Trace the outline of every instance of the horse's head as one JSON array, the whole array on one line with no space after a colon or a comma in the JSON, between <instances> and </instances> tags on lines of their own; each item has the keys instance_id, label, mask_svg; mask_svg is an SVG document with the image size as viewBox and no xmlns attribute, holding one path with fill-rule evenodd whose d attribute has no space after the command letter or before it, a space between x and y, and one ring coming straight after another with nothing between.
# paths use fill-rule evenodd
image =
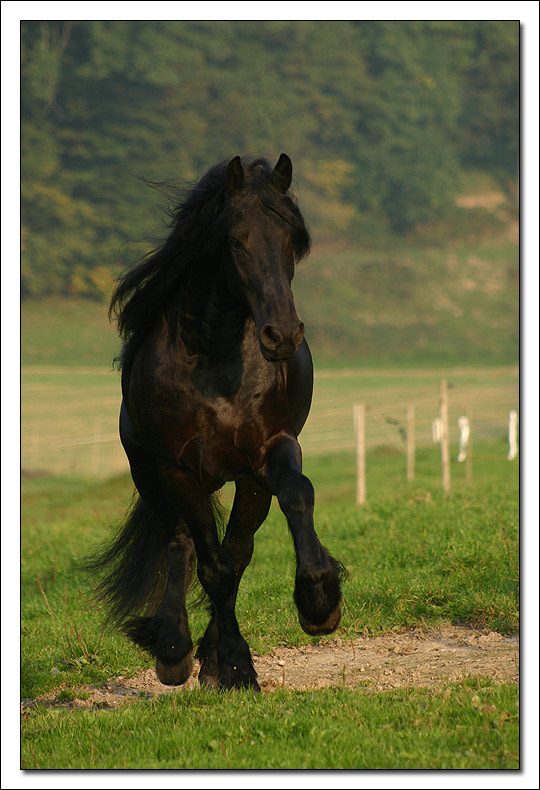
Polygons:
<instances>
[{"instance_id":1,"label":"horse's head","mask_svg":"<svg viewBox=\"0 0 540 790\"><path fill-rule=\"evenodd\" d=\"M261 352L266 359L273 362L290 358L302 342L304 335L304 324L299 320L295 307L291 287L296 261L309 251L309 236L301 215L292 198L287 193L292 179L292 163L287 155L281 154L273 172L263 160L258 160L245 170L239 157L235 157L228 165L226 176L226 190L232 214L228 239L229 253L228 257L230 286L232 291L247 307L256 325Z\"/></svg>"}]
</instances>

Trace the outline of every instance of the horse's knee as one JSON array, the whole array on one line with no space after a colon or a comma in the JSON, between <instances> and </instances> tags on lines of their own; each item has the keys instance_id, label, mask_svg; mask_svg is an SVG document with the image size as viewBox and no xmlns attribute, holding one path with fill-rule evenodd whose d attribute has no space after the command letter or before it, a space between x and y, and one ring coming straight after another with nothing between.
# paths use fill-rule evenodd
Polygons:
<instances>
[{"instance_id":1,"label":"horse's knee","mask_svg":"<svg viewBox=\"0 0 540 790\"><path fill-rule=\"evenodd\" d=\"M218 560L214 562L202 562L199 557L197 569L199 579L205 591L212 602L222 601L234 593L235 571L233 561L225 551L221 552Z\"/></svg>"},{"instance_id":2,"label":"horse's knee","mask_svg":"<svg viewBox=\"0 0 540 790\"><path fill-rule=\"evenodd\" d=\"M289 520L291 520L303 514L312 514L314 506L314 489L309 479L303 475L300 474L296 475L292 475L284 481L278 494L278 500L281 508Z\"/></svg>"}]
</instances>

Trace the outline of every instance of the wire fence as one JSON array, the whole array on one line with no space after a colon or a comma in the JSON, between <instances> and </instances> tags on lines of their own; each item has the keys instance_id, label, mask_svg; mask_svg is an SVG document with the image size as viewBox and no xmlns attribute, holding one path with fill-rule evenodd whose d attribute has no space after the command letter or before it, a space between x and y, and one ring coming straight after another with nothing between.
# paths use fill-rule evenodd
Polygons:
<instances>
[{"instance_id":1,"label":"wire fence","mask_svg":"<svg viewBox=\"0 0 540 790\"><path fill-rule=\"evenodd\" d=\"M434 421L440 418L440 382L433 384L427 393L411 392L409 397L397 399L393 398L394 388L388 393L383 389L375 391L367 398L359 387L352 398L342 397L345 402L330 408L324 408L324 402L315 407L302 434L301 443L305 452L322 454L336 450L356 450L356 441L353 426L353 403L365 404L365 446L367 451L385 444L406 454L410 409L414 408L414 427L416 446L428 446L434 442ZM460 434L459 419L468 415L476 439L488 442L507 437L510 411L515 411L519 416L519 392L517 386L502 385L498 387L454 387L449 383L448 396L448 425L450 449L458 453Z\"/></svg>"},{"instance_id":2,"label":"wire fence","mask_svg":"<svg viewBox=\"0 0 540 790\"><path fill-rule=\"evenodd\" d=\"M116 378L81 373L78 379L67 371L65 381L58 382L53 377L35 373L23 378L21 441L21 464L23 472L95 477L106 477L126 472L128 465L118 434L119 386ZM314 398L310 415L300 437L304 457L347 451L354 453L357 447L353 415L354 403L364 403L364 452L383 446L390 447L406 456L410 449L408 442L412 428L416 447L433 446L436 419L440 419L440 379L436 373L393 374L384 379L381 373L355 372L320 373L316 378ZM514 368L496 372L480 371L473 376L468 372L448 374L448 442L452 458L460 452L460 418L468 417L473 441L508 441L510 412L515 412L516 436L519 417L518 373ZM415 416L411 423L411 408Z\"/></svg>"},{"instance_id":3,"label":"wire fence","mask_svg":"<svg viewBox=\"0 0 540 790\"><path fill-rule=\"evenodd\" d=\"M371 408L371 416L377 430L383 431L391 441L391 446L407 457L406 470L408 482L413 482L415 478L415 464L417 428L422 426L417 423L415 405L410 403L407 407L406 427L395 417L385 417L375 408ZM495 410L494 416L488 419L484 417L473 427L471 406L467 405L466 412L458 417L456 424L459 433L457 445L456 460L461 463L465 463L465 480L469 485L472 481L472 457L471 434L491 434L500 439L500 424L497 418L502 415L502 406ZM440 445L442 489L445 494L449 494L451 489L450 458L450 436L448 383L446 379L440 381L439 402L439 413L431 422L432 441ZM356 456L356 502L362 506L366 500L366 416L366 403L355 403L353 409L353 420ZM518 456L519 449L518 436L518 414L516 409L512 409L508 412L506 433L508 446L506 458L509 462ZM501 460L503 454L500 443L487 447L496 447L489 456L485 451L476 454L479 460Z\"/></svg>"}]
</instances>

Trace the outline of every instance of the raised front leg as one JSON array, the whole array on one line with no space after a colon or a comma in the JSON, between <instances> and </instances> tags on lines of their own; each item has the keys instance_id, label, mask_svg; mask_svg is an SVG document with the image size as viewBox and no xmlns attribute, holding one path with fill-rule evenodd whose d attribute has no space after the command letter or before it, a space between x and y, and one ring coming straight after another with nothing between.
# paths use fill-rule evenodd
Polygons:
<instances>
[{"instance_id":1,"label":"raised front leg","mask_svg":"<svg viewBox=\"0 0 540 790\"><path fill-rule=\"evenodd\" d=\"M254 545L254 534L264 521L268 513L272 496L253 480L241 479L236 482L236 494L222 546L233 561L235 577L234 582L234 602L235 602L241 578L252 557ZM201 684L212 687L220 686L219 675L218 646L219 634L217 613L212 604L212 617L198 648L197 656L201 662L199 678Z\"/></svg>"},{"instance_id":2,"label":"raised front leg","mask_svg":"<svg viewBox=\"0 0 540 790\"><path fill-rule=\"evenodd\" d=\"M313 636L331 633L337 629L341 620L341 582L346 572L341 563L334 559L321 543L315 531L313 522L314 492L311 482L301 472L301 452L297 441L292 437L286 437L275 444L268 456L264 478L270 491L277 496L280 506L286 517L293 539L297 561L294 598L298 611L300 625L306 633Z\"/></svg>"}]
</instances>

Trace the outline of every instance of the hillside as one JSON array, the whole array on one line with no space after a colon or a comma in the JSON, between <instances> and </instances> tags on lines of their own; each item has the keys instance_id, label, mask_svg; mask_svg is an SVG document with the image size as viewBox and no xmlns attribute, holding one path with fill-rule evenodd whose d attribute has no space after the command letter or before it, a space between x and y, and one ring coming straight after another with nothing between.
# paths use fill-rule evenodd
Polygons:
<instances>
[{"instance_id":1,"label":"hillside","mask_svg":"<svg viewBox=\"0 0 540 790\"><path fill-rule=\"evenodd\" d=\"M424 236L417 234L409 240L387 239L387 246L370 247L353 242L317 243L317 229L312 229L314 240L311 256L298 267L294 283L295 298L318 367L393 365L515 365L519 357L519 246L515 220L488 191L476 196L471 189L459 199L469 206L457 214L464 226L453 230L432 228ZM118 350L115 329L108 323L106 303L74 298L50 297L22 302L22 365L110 365ZM490 202L495 205L479 214L478 204Z\"/></svg>"},{"instance_id":2,"label":"hillside","mask_svg":"<svg viewBox=\"0 0 540 790\"><path fill-rule=\"evenodd\" d=\"M519 354L519 245L508 236L494 235L481 240L437 246L415 242L387 249L368 249L346 244L338 249L315 245L311 258L298 270L295 291L297 304L316 357L324 366L343 363L360 365L379 362L401 364L516 364Z\"/></svg>"}]
</instances>

